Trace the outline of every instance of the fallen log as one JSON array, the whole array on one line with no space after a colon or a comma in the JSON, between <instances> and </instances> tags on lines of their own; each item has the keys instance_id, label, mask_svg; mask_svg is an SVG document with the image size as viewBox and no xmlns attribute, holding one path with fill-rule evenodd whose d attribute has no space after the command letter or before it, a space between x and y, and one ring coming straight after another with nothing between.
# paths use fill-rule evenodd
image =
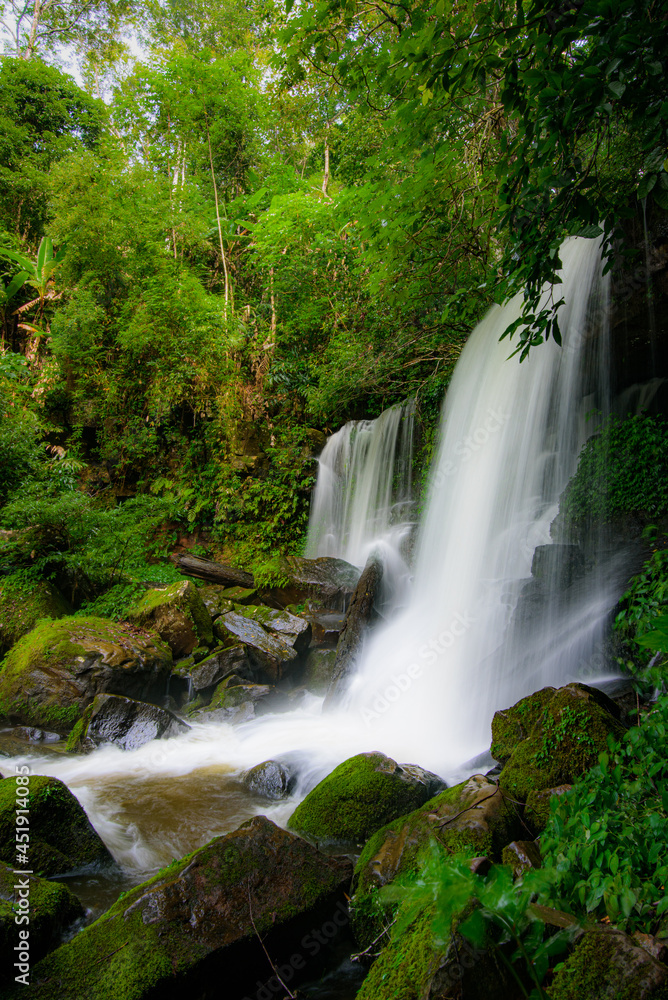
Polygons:
<instances>
[{"instance_id":1,"label":"fallen log","mask_svg":"<svg viewBox=\"0 0 668 1000\"><path fill-rule=\"evenodd\" d=\"M252 575L244 571L188 554L175 554L170 557L172 561L183 574L226 586L238 586L248 589L255 589L255 581Z\"/></svg>"}]
</instances>

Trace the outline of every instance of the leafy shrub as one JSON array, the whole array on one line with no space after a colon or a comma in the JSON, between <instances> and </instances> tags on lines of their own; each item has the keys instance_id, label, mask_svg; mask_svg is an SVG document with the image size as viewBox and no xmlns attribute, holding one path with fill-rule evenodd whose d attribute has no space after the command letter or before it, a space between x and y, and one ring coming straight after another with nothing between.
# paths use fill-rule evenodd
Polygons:
<instances>
[{"instance_id":1,"label":"leafy shrub","mask_svg":"<svg viewBox=\"0 0 668 1000\"><path fill-rule=\"evenodd\" d=\"M613 416L600 432L588 440L581 453L578 468L561 498L561 511L568 521L577 522L603 520L621 515L638 514L656 519L668 513L668 423L662 419L639 414L622 420Z\"/></svg>"},{"instance_id":2,"label":"leafy shrub","mask_svg":"<svg viewBox=\"0 0 668 1000\"><path fill-rule=\"evenodd\" d=\"M647 665L652 656L653 649L645 643L638 644L635 640L656 626L656 617L668 608L668 548L657 547L637 575L632 578L628 588L621 600L620 607L614 622L614 630L621 644L619 663L634 670ZM656 530L652 527L644 534L656 540Z\"/></svg>"}]
</instances>

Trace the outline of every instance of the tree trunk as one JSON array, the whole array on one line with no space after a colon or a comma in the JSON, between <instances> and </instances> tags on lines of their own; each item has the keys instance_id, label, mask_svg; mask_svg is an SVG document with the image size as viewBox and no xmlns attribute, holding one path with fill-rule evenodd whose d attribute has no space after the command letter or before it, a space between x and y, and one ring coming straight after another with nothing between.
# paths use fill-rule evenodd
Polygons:
<instances>
[{"instance_id":1,"label":"tree trunk","mask_svg":"<svg viewBox=\"0 0 668 1000\"><path fill-rule=\"evenodd\" d=\"M327 197L327 193L330 177L330 150L328 142L328 138L326 138L325 143L324 174L322 188L322 192L325 197Z\"/></svg>"}]
</instances>

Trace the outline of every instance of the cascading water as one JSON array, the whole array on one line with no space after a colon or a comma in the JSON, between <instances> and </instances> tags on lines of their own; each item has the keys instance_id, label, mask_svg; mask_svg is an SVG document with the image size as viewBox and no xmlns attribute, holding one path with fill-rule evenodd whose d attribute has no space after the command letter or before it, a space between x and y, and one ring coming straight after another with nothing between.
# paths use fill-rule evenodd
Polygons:
<instances>
[{"instance_id":1,"label":"cascading water","mask_svg":"<svg viewBox=\"0 0 668 1000\"><path fill-rule=\"evenodd\" d=\"M290 759L300 772L299 796L339 762L358 752L379 749L400 761L426 766L449 778L464 761L488 746L491 714L546 683L558 684L587 675L606 616L622 590L611 564L571 582L569 602L559 592L573 547L553 546L555 558L545 558L559 495L575 468L580 447L597 422L586 418L590 411L606 412L608 377L605 340L607 280L602 277L599 248L594 241L573 239L562 247L564 304L559 311L564 347L549 342L533 350L527 361L507 360L509 344L498 337L521 312L521 297L491 311L472 334L462 354L446 397L439 454L434 467L426 517L420 536L409 605L373 635L342 705L323 715L321 699L309 696L295 712L259 718L243 725L194 725L189 734L128 753L106 746L87 757L65 760L55 755L34 762L35 773L55 774L71 785L114 852L128 865L144 869L163 862L165 851L178 856L258 810L280 821L289 815L295 802L268 809L234 800L234 774L267 758ZM367 516L359 486L367 471L360 468L350 518L317 516L325 537L335 537L327 525L343 525L336 543L347 546ZM538 615L519 614L537 546L546 570ZM363 537L379 536L378 520L366 536L359 530L357 547L334 551L361 566L365 559ZM177 802L188 817L191 805L202 812L184 841ZM332 452L355 452L352 429L329 443ZM157 831L153 826L168 793L177 813ZM399 418L390 410L388 425Z\"/></svg>"},{"instance_id":2,"label":"cascading water","mask_svg":"<svg viewBox=\"0 0 668 1000\"><path fill-rule=\"evenodd\" d=\"M412 488L411 478L414 432L414 401L409 399L405 404L388 408L375 420L350 421L331 437L320 455L318 476L312 503L306 551L306 557L335 556L362 568L372 553L381 559L384 569L380 611L387 615L406 600L410 576L404 552L412 530Z\"/></svg>"}]
</instances>

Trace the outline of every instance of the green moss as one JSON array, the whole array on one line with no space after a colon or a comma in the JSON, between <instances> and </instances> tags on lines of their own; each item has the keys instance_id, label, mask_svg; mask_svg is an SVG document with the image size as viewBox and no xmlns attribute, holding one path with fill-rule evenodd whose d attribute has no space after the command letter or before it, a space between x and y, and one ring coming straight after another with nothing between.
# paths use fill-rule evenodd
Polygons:
<instances>
[{"instance_id":1,"label":"green moss","mask_svg":"<svg viewBox=\"0 0 668 1000\"><path fill-rule=\"evenodd\" d=\"M505 710L496 712L492 721L492 742L490 752L495 759L502 762L506 762L518 744L527 737L540 717L545 707L553 697L555 691L554 687L546 687L524 698L512 707Z\"/></svg>"},{"instance_id":2,"label":"green moss","mask_svg":"<svg viewBox=\"0 0 668 1000\"><path fill-rule=\"evenodd\" d=\"M72 609L56 588L45 580L28 584L24 581L17 581L10 576L4 580L0 588L0 655L11 647L23 636L32 630L38 621L56 619L72 613Z\"/></svg>"},{"instance_id":3,"label":"green moss","mask_svg":"<svg viewBox=\"0 0 668 1000\"><path fill-rule=\"evenodd\" d=\"M527 738L517 745L500 776L499 785L524 803L531 792L572 782L597 761L599 753L608 749L607 739L609 734L618 740L623 733L623 727L607 710L597 703L584 686L573 684L557 690Z\"/></svg>"},{"instance_id":4,"label":"green moss","mask_svg":"<svg viewBox=\"0 0 668 1000\"><path fill-rule=\"evenodd\" d=\"M355 1000L379 1000L383 998L394 1000L419 1000L428 995L431 981L443 957L443 948L436 945L431 927L434 917L434 909L427 909L405 931L387 944L365 979Z\"/></svg>"},{"instance_id":5,"label":"green moss","mask_svg":"<svg viewBox=\"0 0 668 1000\"><path fill-rule=\"evenodd\" d=\"M395 762L378 753L367 753L352 757L340 765L311 791L288 820L288 827L315 841L334 841L363 842L377 829L392 819L410 812L424 802L426 787L401 779Z\"/></svg>"},{"instance_id":6,"label":"green moss","mask_svg":"<svg viewBox=\"0 0 668 1000\"><path fill-rule=\"evenodd\" d=\"M200 642L208 647L213 642L213 635L211 618L196 588L188 581L180 581L165 588L148 590L131 610L128 618L142 622L152 622L163 608L167 613L170 608L177 608L189 619Z\"/></svg>"},{"instance_id":7,"label":"green moss","mask_svg":"<svg viewBox=\"0 0 668 1000\"><path fill-rule=\"evenodd\" d=\"M640 997L656 1000L668 1000L668 981L653 989L650 983L656 981L656 970L652 970L654 977L648 975L647 965L630 963L629 954L619 949L612 934L604 933L587 933L556 973L549 990L550 1000L636 1000Z\"/></svg>"},{"instance_id":8,"label":"green moss","mask_svg":"<svg viewBox=\"0 0 668 1000\"><path fill-rule=\"evenodd\" d=\"M56 778L31 774L28 786L18 785L14 777L0 780L0 860L11 866L16 862L16 848L15 844L17 787L28 787L28 798L30 840L28 857L32 871L45 875L52 875L92 864L109 863L111 858L103 843L91 826L82 807L66 786Z\"/></svg>"},{"instance_id":9,"label":"green moss","mask_svg":"<svg viewBox=\"0 0 668 1000\"><path fill-rule=\"evenodd\" d=\"M83 715L77 722L68 737L65 748L69 752L76 752L80 750L87 731L88 724L89 724L92 712L92 703L85 711Z\"/></svg>"}]
</instances>

